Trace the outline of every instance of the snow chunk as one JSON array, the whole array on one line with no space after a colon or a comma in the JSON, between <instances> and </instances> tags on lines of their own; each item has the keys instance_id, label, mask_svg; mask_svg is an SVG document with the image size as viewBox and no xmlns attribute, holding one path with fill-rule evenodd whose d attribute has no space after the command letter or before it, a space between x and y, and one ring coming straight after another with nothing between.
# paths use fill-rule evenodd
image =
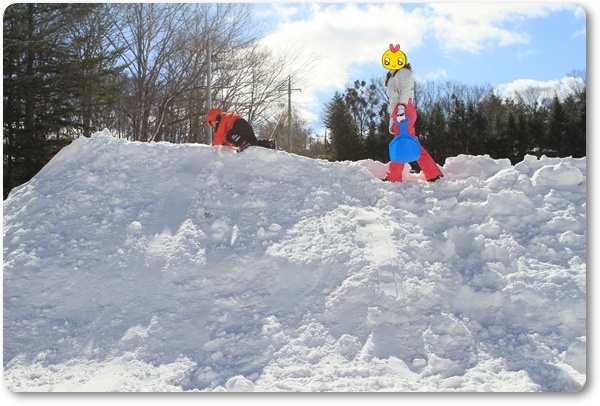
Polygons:
<instances>
[{"instance_id":1,"label":"snow chunk","mask_svg":"<svg viewBox=\"0 0 600 406\"><path fill-rule=\"evenodd\" d=\"M534 185L538 185L556 188L562 188L580 185L584 182L585 178L579 169L574 167L570 162L564 161L554 165L546 165L536 171L532 178Z\"/></svg>"},{"instance_id":2,"label":"snow chunk","mask_svg":"<svg viewBox=\"0 0 600 406\"><path fill-rule=\"evenodd\" d=\"M129 224L128 229L129 231L134 232L141 230L143 226L142 225L139 221L133 221L133 222Z\"/></svg>"},{"instance_id":3,"label":"snow chunk","mask_svg":"<svg viewBox=\"0 0 600 406\"><path fill-rule=\"evenodd\" d=\"M585 374L586 372L586 337L584 336L576 339L569 345L565 355L565 359L567 363L580 373Z\"/></svg>"},{"instance_id":4,"label":"snow chunk","mask_svg":"<svg viewBox=\"0 0 600 406\"><path fill-rule=\"evenodd\" d=\"M458 179L467 179L470 177L475 177L479 179L484 180L491 178L500 171L506 169L511 168L510 160L506 159L493 159L488 155L480 156L462 155L462 154L455 157L451 157L446 159L443 172L453 178Z\"/></svg>"},{"instance_id":5,"label":"snow chunk","mask_svg":"<svg viewBox=\"0 0 600 406\"><path fill-rule=\"evenodd\" d=\"M278 224L274 223L269 226L269 230L276 233L280 231L282 227Z\"/></svg>"},{"instance_id":6,"label":"snow chunk","mask_svg":"<svg viewBox=\"0 0 600 406\"><path fill-rule=\"evenodd\" d=\"M242 376L238 375L239 376L235 376L227 381L225 386L228 392L254 392L255 388L254 383Z\"/></svg>"},{"instance_id":7,"label":"snow chunk","mask_svg":"<svg viewBox=\"0 0 600 406\"><path fill-rule=\"evenodd\" d=\"M90 138L96 138L105 137L112 138L112 136L111 132L107 129L102 129L104 130L92 134Z\"/></svg>"}]
</instances>

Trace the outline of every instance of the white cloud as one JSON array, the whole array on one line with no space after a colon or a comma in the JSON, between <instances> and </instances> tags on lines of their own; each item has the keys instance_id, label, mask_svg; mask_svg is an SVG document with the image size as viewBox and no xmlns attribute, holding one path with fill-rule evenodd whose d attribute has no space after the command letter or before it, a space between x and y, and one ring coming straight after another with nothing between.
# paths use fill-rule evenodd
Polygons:
<instances>
[{"instance_id":1,"label":"white cloud","mask_svg":"<svg viewBox=\"0 0 600 406\"><path fill-rule=\"evenodd\" d=\"M433 34L444 50L449 52L458 50L477 53L491 44L496 44L500 46L529 43L530 37L528 33L518 31L511 25L507 27L506 24L516 22L530 18L538 18L547 16L552 12L571 7L576 13L579 6L571 4L551 3L509 3L502 2L490 3L477 3L460 4L452 3L434 3L426 5L429 11L429 26Z\"/></svg>"},{"instance_id":2,"label":"white cloud","mask_svg":"<svg viewBox=\"0 0 600 406\"><path fill-rule=\"evenodd\" d=\"M314 113L306 110L311 106L315 106L317 98L316 93L343 89L350 80L353 72L362 65L380 61L383 54L388 48L390 43L400 44L403 51L409 53L410 49L422 46L423 39L421 27L426 21L421 8L409 12L396 4L386 3L359 6L355 4L331 5L304 5L300 8L296 7L292 10L280 4L276 10L284 18L274 31L262 39L261 43L276 52L287 54L289 49L296 49L292 63L305 63L308 58L314 61L308 73L297 80L296 84L302 88L302 92L292 94L293 102L300 107L302 116L313 123L320 118Z\"/></svg>"},{"instance_id":3,"label":"white cloud","mask_svg":"<svg viewBox=\"0 0 600 406\"><path fill-rule=\"evenodd\" d=\"M314 106L317 92L341 91L359 69L378 62L390 43L401 45L401 49L407 53L425 46L425 40L433 38L449 59L458 51L477 53L485 48L529 43L530 37L528 33L517 29L520 22L530 18L541 18L561 9L572 9L574 13L581 13L581 7L575 4L559 3L431 3L409 8L393 3L286 4L280 3L272 6L272 12L279 18L274 30L260 41L274 52L295 49L294 58L290 63L304 64L308 58L315 60L310 72L302 78L297 78L297 85L302 87L302 92L293 94L294 102L306 106ZM424 78L433 79L446 77L446 71L425 73Z\"/></svg>"},{"instance_id":4,"label":"white cloud","mask_svg":"<svg viewBox=\"0 0 600 406\"><path fill-rule=\"evenodd\" d=\"M507 98L514 99L517 94L527 97L535 97L538 102L543 99L552 98L557 95L560 100L576 91L583 89L584 83L582 78L569 76L558 80L552 80L543 82L530 79L520 79L507 84L500 85L494 89L494 93L499 97L503 99Z\"/></svg>"},{"instance_id":5,"label":"white cloud","mask_svg":"<svg viewBox=\"0 0 600 406\"><path fill-rule=\"evenodd\" d=\"M523 60L524 59L529 58L538 54L538 51L534 49L526 49L528 50L516 52L516 55L519 60Z\"/></svg>"},{"instance_id":6,"label":"white cloud","mask_svg":"<svg viewBox=\"0 0 600 406\"><path fill-rule=\"evenodd\" d=\"M344 86L349 79L349 70L354 66L378 61L391 43L400 43L403 50L409 52L411 47L418 47L422 45L422 30L418 29L426 22L421 9L408 12L398 5L387 3L376 5L358 6L353 4L321 6L315 5L305 19L281 23L274 32L263 38L262 43L275 50L284 49L294 46L315 54L315 68L307 86L319 91Z\"/></svg>"},{"instance_id":7,"label":"white cloud","mask_svg":"<svg viewBox=\"0 0 600 406\"><path fill-rule=\"evenodd\" d=\"M442 79L446 79L448 76L446 70L442 69L441 69L434 72L429 72L424 75L421 75L415 74L415 79L418 81L424 80L425 81L434 81Z\"/></svg>"},{"instance_id":8,"label":"white cloud","mask_svg":"<svg viewBox=\"0 0 600 406\"><path fill-rule=\"evenodd\" d=\"M586 27L583 27L583 28L573 33L572 37L584 36L585 38L586 34Z\"/></svg>"},{"instance_id":9,"label":"white cloud","mask_svg":"<svg viewBox=\"0 0 600 406\"><path fill-rule=\"evenodd\" d=\"M315 56L316 67L306 85L316 91L342 87L349 79L349 72L353 67L379 60L390 43L400 43L403 50L407 53L424 45L424 37L433 35L442 49L448 52L459 50L476 53L492 44L499 46L528 43L529 34L505 27L507 23L530 18L546 16L553 11L570 7L576 14L581 8L575 4L531 3L432 3L409 10L399 4L389 3L355 4L351 3L335 4L273 4L273 12L281 19L275 30L262 39L262 43L274 50L296 47L307 54L312 52Z\"/></svg>"}]
</instances>

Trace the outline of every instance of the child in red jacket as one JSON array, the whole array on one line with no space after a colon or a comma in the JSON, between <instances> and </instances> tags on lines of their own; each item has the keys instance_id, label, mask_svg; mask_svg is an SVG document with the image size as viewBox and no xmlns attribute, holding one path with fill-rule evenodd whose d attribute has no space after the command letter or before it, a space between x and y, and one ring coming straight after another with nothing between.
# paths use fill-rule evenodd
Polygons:
<instances>
[{"instance_id":1,"label":"child in red jacket","mask_svg":"<svg viewBox=\"0 0 600 406\"><path fill-rule=\"evenodd\" d=\"M206 118L208 125L214 128L212 145L218 145L233 146L243 148L246 144L255 145L257 140L252 127L249 123L238 114L221 112L219 109L213 108L209 110Z\"/></svg>"},{"instance_id":2,"label":"child in red jacket","mask_svg":"<svg viewBox=\"0 0 600 406\"><path fill-rule=\"evenodd\" d=\"M214 128L212 144L234 147L238 148L240 151L250 146L254 145L272 149L276 148L274 140L257 140L253 129L251 125L237 113L227 113L215 108L211 108L208 113L206 118L208 125Z\"/></svg>"}]
</instances>

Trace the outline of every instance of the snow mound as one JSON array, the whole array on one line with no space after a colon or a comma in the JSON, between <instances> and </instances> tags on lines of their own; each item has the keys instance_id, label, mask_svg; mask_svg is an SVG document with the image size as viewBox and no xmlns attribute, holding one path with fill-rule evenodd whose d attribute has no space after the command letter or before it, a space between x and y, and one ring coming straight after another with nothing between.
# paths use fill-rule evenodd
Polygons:
<instances>
[{"instance_id":1,"label":"snow mound","mask_svg":"<svg viewBox=\"0 0 600 406\"><path fill-rule=\"evenodd\" d=\"M386 166L376 161L328 162L253 146L240 154L224 147L127 142L105 131L77 140L65 148L29 182L13 190L4 204L4 379L12 391L579 391L586 382L586 159L525 157L518 165L484 156L460 156L446 160L443 180L429 184L418 174L406 174L407 183L381 182Z\"/></svg>"}]
</instances>

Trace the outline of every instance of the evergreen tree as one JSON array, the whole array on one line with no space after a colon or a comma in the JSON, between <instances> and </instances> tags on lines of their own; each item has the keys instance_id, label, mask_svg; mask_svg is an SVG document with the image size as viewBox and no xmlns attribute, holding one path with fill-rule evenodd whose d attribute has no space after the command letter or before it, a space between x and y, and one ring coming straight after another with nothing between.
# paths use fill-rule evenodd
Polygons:
<instances>
[{"instance_id":1,"label":"evergreen tree","mask_svg":"<svg viewBox=\"0 0 600 406\"><path fill-rule=\"evenodd\" d=\"M517 124L517 120L515 117L515 113L511 111L508 116L508 118L503 131L503 149L500 156L510 159L513 165L523 160L523 156L520 156L519 149L519 140L521 136L521 132Z\"/></svg>"},{"instance_id":2,"label":"evergreen tree","mask_svg":"<svg viewBox=\"0 0 600 406\"><path fill-rule=\"evenodd\" d=\"M504 123L500 114L496 114L493 118L491 128L485 143L486 147L487 154L491 157L495 159L502 158L504 153L503 148L504 142L503 137L503 133Z\"/></svg>"},{"instance_id":3,"label":"evergreen tree","mask_svg":"<svg viewBox=\"0 0 600 406\"><path fill-rule=\"evenodd\" d=\"M570 95L562 102L564 115L565 131L565 140L561 145L560 156L565 156L582 157L586 155L586 112L585 89L581 95Z\"/></svg>"},{"instance_id":4,"label":"evergreen tree","mask_svg":"<svg viewBox=\"0 0 600 406\"><path fill-rule=\"evenodd\" d=\"M4 73L3 77L4 109L4 197L15 186L28 180L40 170L52 154L51 144L46 136L56 124L46 106L50 105L52 97L56 103L54 112L62 110L63 93L57 83L49 79L62 75L61 69L65 66L57 66L57 60L53 53L59 53L57 33L61 26L60 15L67 5L13 4L6 9L4 19L4 41L3 45Z\"/></svg>"},{"instance_id":5,"label":"evergreen tree","mask_svg":"<svg viewBox=\"0 0 600 406\"><path fill-rule=\"evenodd\" d=\"M449 150L452 157L462 153L467 153L466 141L467 137L466 128L466 110L464 101L454 95L452 96L453 102L453 108L448 119L448 134L447 138L449 145Z\"/></svg>"},{"instance_id":6,"label":"evergreen tree","mask_svg":"<svg viewBox=\"0 0 600 406\"><path fill-rule=\"evenodd\" d=\"M383 104L378 115L378 121L373 121L370 126L368 135L365 141L365 149L366 157L377 161L387 163L389 160L389 144L392 140L393 136L389 131L389 119L387 111L387 104Z\"/></svg>"},{"instance_id":7,"label":"evergreen tree","mask_svg":"<svg viewBox=\"0 0 600 406\"><path fill-rule=\"evenodd\" d=\"M516 147L515 161L513 162L517 163L523 160L525 156L529 153L531 149L529 128L526 116L523 112L518 115L517 122Z\"/></svg>"},{"instance_id":8,"label":"evergreen tree","mask_svg":"<svg viewBox=\"0 0 600 406\"><path fill-rule=\"evenodd\" d=\"M365 151L365 158L369 158L380 161L385 162L389 159L388 152L388 145L392 138L388 129L389 115L387 111L387 104L382 102L382 92L378 90L377 82L372 78L370 84L364 81L356 80L352 87L348 88L344 95L344 99L357 126L364 143Z\"/></svg>"},{"instance_id":9,"label":"evergreen tree","mask_svg":"<svg viewBox=\"0 0 600 406\"><path fill-rule=\"evenodd\" d=\"M560 101L556 95L553 99L548 115L547 140L546 156L563 156L563 152L567 149L566 145L570 141L568 133L568 125L567 118L564 112L562 103Z\"/></svg>"},{"instance_id":10,"label":"evergreen tree","mask_svg":"<svg viewBox=\"0 0 600 406\"><path fill-rule=\"evenodd\" d=\"M526 114L525 119L524 137L526 138L526 147L525 154L534 154L539 158L541 155L541 150L540 145L545 136L544 113L541 111L535 111L530 114Z\"/></svg>"},{"instance_id":11,"label":"evergreen tree","mask_svg":"<svg viewBox=\"0 0 600 406\"><path fill-rule=\"evenodd\" d=\"M106 44L105 38L111 35L108 28L103 7L98 7L91 12L83 15L81 19L74 21L72 27L73 35L70 41L69 54L65 56L65 60L70 60L68 73L72 79L68 84L69 92L74 100L73 107L73 125L82 131L84 136L89 137L92 133L108 126L107 117L111 116L118 101L123 87L119 76L125 65L119 62L123 49L113 49Z\"/></svg>"},{"instance_id":12,"label":"evergreen tree","mask_svg":"<svg viewBox=\"0 0 600 406\"><path fill-rule=\"evenodd\" d=\"M106 58L106 54L97 54L95 60L81 52L83 42L90 39L90 31L84 28L83 21L101 8L101 4L51 4L17 3L9 6L5 11L3 28L4 32L3 54L4 70L3 80L4 102L4 198L13 187L29 180L64 146L70 142L82 128L90 128L90 123L84 124L84 107L89 111L96 102L90 97L84 100L82 88L100 92L107 77L97 78L99 67Z\"/></svg>"},{"instance_id":13,"label":"evergreen tree","mask_svg":"<svg viewBox=\"0 0 600 406\"><path fill-rule=\"evenodd\" d=\"M573 144L572 155L577 158L586 156L586 134L587 130L586 125L586 91L584 88L582 95L582 97L578 104L577 109L575 113L575 120L573 123L573 136L574 140Z\"/></svg>"},{"instance_id":14,"label":"evergreen tree","mask_svg":"<svg viewBox=\"0 0 600 406\"><path fill-rule=\"evenodd\" d=\"M365 152L362 138L359 133L358 128L342 95L337 91L332 100L326 107L324 123L329 130L330 138L330 152L329 150L330 159L341 161L345 160L356 161L364 158Z\"/></svg>"},{"instance_id":15,"label":"evergreen tree","mask_svg":"<svg viewBox=\"0 0 600 406\"><path fill-rule=\"evenodd\" d=\"M434 103L432 110L430 114L421 113L418 118L415 130L419 135L420 141L436 162L443 162L446 157L450 156L449 151L447 123L446 117L440 103Z\"/></svg>"},{"instance_id":16,"label":"evergreen tree","mask_svg":"<svg viewBox=\"0 0 600 406\"><path fill-rule=\"evenodd\" d=\"M466 122L467 128L465 134L466 138L466 154L479 155L485 154L483 145L487 130L487 122L481 112L473 102L469 101L467 104L466 115Z\"/></svg>"}]
</instances>

